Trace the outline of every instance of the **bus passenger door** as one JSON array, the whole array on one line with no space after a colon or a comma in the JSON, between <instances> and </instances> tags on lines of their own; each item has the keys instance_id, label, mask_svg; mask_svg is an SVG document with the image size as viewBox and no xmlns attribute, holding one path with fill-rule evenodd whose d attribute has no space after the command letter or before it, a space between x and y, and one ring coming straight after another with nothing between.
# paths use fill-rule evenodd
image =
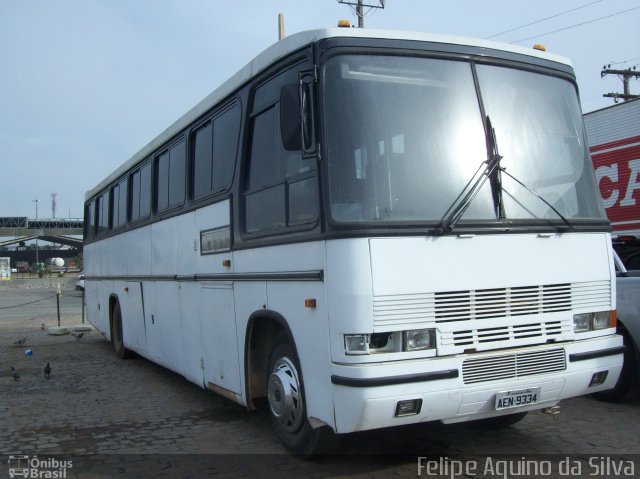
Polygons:
<instances>
[{"instance_id":1,"label":"bus passenger door","mask_svg":"<svg viewBox=\"0 0 640 479\"><path fill-rule=\"evenodd\" d=\"M201 300L200 318L203 346L203 364L205 385L214 390L225 395L219 387L239 395L241 390L240 385L239 362L235 315L233 282L222 282L213 284L203 284L201 291Z\"/></svg>"}]
</instances>

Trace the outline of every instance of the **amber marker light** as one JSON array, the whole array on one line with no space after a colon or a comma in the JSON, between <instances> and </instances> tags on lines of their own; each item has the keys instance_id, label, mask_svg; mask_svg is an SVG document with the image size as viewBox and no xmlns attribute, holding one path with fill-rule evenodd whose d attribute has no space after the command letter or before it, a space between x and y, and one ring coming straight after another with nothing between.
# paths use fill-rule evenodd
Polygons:
<instances>
[{"instance_id":1,"label":"amber marker light","mask_svg":"<svg viewBox=\"0 0 640 479\"><path fill-rule=\"evenodd\" d=\"M351 27L350 22L349 20L339 20L338 23L338 27L341 28L349 28Z\"/></svg>"},{"instance_id":2,"label":"amber marker light","mask_svg":"<svg viewBox=\"0 0 640 479\"><path fill-rule=\"evenodd\" d=\"M544 45L540 44L534 44L532 48L536 50L537 50L541 51L546 52L546 47Z\"/></svg>"},{"instance_id":3,"label":"amber marker light","mask_svg":"<svg viewBox=\"0 0 640 479\"><path fill-rule=\"evenodd\" d=\"M228 268L231 266L231 260L227 259L226 259L222 261L222 266Z\"/></svg>"},{"instance_id":4,"label":"amber marker light","mask_svg":"<svg viewBox=\"0 0 640 479\"><path fill-rule=\"evenodd\" d=\"M610 315L609 326L613 328L617 327L617 310L612 310L610 313Z\"/></svg>"},{"instance_id":5,"label":"amber marker light","mask_svg":"<svg viewBox=\"0 0 640 479\"><path fill-rule=\"evenodd\" d=\"M306 308L316 308L316 299L305 299L304 304Z\"/></svg>"}]
</instances>

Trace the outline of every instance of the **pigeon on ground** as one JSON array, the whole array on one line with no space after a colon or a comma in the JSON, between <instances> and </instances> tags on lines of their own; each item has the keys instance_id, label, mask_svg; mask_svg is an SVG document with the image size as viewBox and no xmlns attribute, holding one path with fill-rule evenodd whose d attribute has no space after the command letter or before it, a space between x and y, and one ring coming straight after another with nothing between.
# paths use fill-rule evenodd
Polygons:
<instances>
[{"instance_id":1,"label":"pigeon on ground","mask_svg":"<svg viewBox=\"0 0 640 479\"><path fill-rule=\"evenodd\" d=\"M17 345L22 345L26 342L27 338L22 338L14 341L14 344Z\"/></svg>"},{"instance_id":2,"label":"pigeon on ground","mask_svg":"<svg viewBox=\"0 0 640 479\"><path fill-rule=\"evenodd\" d=\"M16 369L12 366L9 368L11 369L11 373L15 381L21 380L20 379L20 375Z\"/></svg>"},{"instance_id":3,"label":"pigeon on ground","mask_svg":"<svg viewBox=\"0 0 640 479\"><path fill-rule=\"evenodd\" d=\"M50 377L50 376L52 369L50 366L49 361L44 368L44 374L46 379L48 380Z\"/></svg>"},{"instance_id":4,"label":"pigeon on ground","mask_svg":"<svg viewBox=\"0 0 640 479\"><path fill-rule=\"evenodd\" d=\"M82 337L83 337L84 332L80 332L77 334L72 332L71 335L75 337L79 342Z\"/></svg>"}]
</instances>

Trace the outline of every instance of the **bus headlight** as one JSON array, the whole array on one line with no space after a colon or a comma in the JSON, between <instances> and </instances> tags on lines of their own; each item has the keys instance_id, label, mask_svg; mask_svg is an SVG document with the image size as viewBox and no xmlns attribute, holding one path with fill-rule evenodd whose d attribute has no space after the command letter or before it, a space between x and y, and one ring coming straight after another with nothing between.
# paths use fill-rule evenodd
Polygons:
<instances>
[{"instance_id":1,"label":"bus headlight","mask_svg":"<svg viewBox=\"0 0 640 479\"><path fill-rule=\"evenodd\" d=\"M423 329L419 330L404 331L404 350L409 351L429 349L435 348L435 329Z\"/></svg>"},{"instance_id":2,"label":"bus headlight","mask_svg":"<svg viewBox=\"0 0 640 479\"><path fill-rule=\"evenodd\" d=\"M600 312L577 314L573 316L574 332L578 333L582 332L593 331L604 329L611 327L611 312L609 311Z\"/></svg>"},{"instance_id":3,"label":"bus headlight","mask_svg":"<svg viewBox=\"0 0 640 479\"><path fill-rule=\"evenodd\" d=\"M359 334L355 335L344 335L345 343L345 350L346 354L351 355L357 355L368 354L368 338L366 334Z\"/></svg>"},{"instance_id":4,"label":"bus headlight","mask_svg":"<svg viewBox=\"0 0 640 479\"><path fill-rule=\"evenodd\" d=\"M420 329L415 330L362 334L345 334L344 339L345 353L348 355L367 355L387 353L395 353L417 351L432 349L436 348L436 329Z\"/></svg>"}]
</instances>

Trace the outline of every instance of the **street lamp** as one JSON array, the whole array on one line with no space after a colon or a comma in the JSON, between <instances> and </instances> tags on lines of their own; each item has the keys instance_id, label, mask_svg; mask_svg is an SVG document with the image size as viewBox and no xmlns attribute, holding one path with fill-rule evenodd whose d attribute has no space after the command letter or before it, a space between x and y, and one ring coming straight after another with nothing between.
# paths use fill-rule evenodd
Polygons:
<instances>
[{"instance_id":1,"label":"street lamp","mask_svg":"<svg viewBox=\"0 0 640 479\"><path fill-rule=\"evenodd\" d=\"M36 269L39 262L38 241L38 238L36 238ZM38 217L38 202L41 200L37 199L33 199L35 200L31 200L35 203L36 209L36 214L35 218L37 221Z\"/></svg>"}]
</instances>

